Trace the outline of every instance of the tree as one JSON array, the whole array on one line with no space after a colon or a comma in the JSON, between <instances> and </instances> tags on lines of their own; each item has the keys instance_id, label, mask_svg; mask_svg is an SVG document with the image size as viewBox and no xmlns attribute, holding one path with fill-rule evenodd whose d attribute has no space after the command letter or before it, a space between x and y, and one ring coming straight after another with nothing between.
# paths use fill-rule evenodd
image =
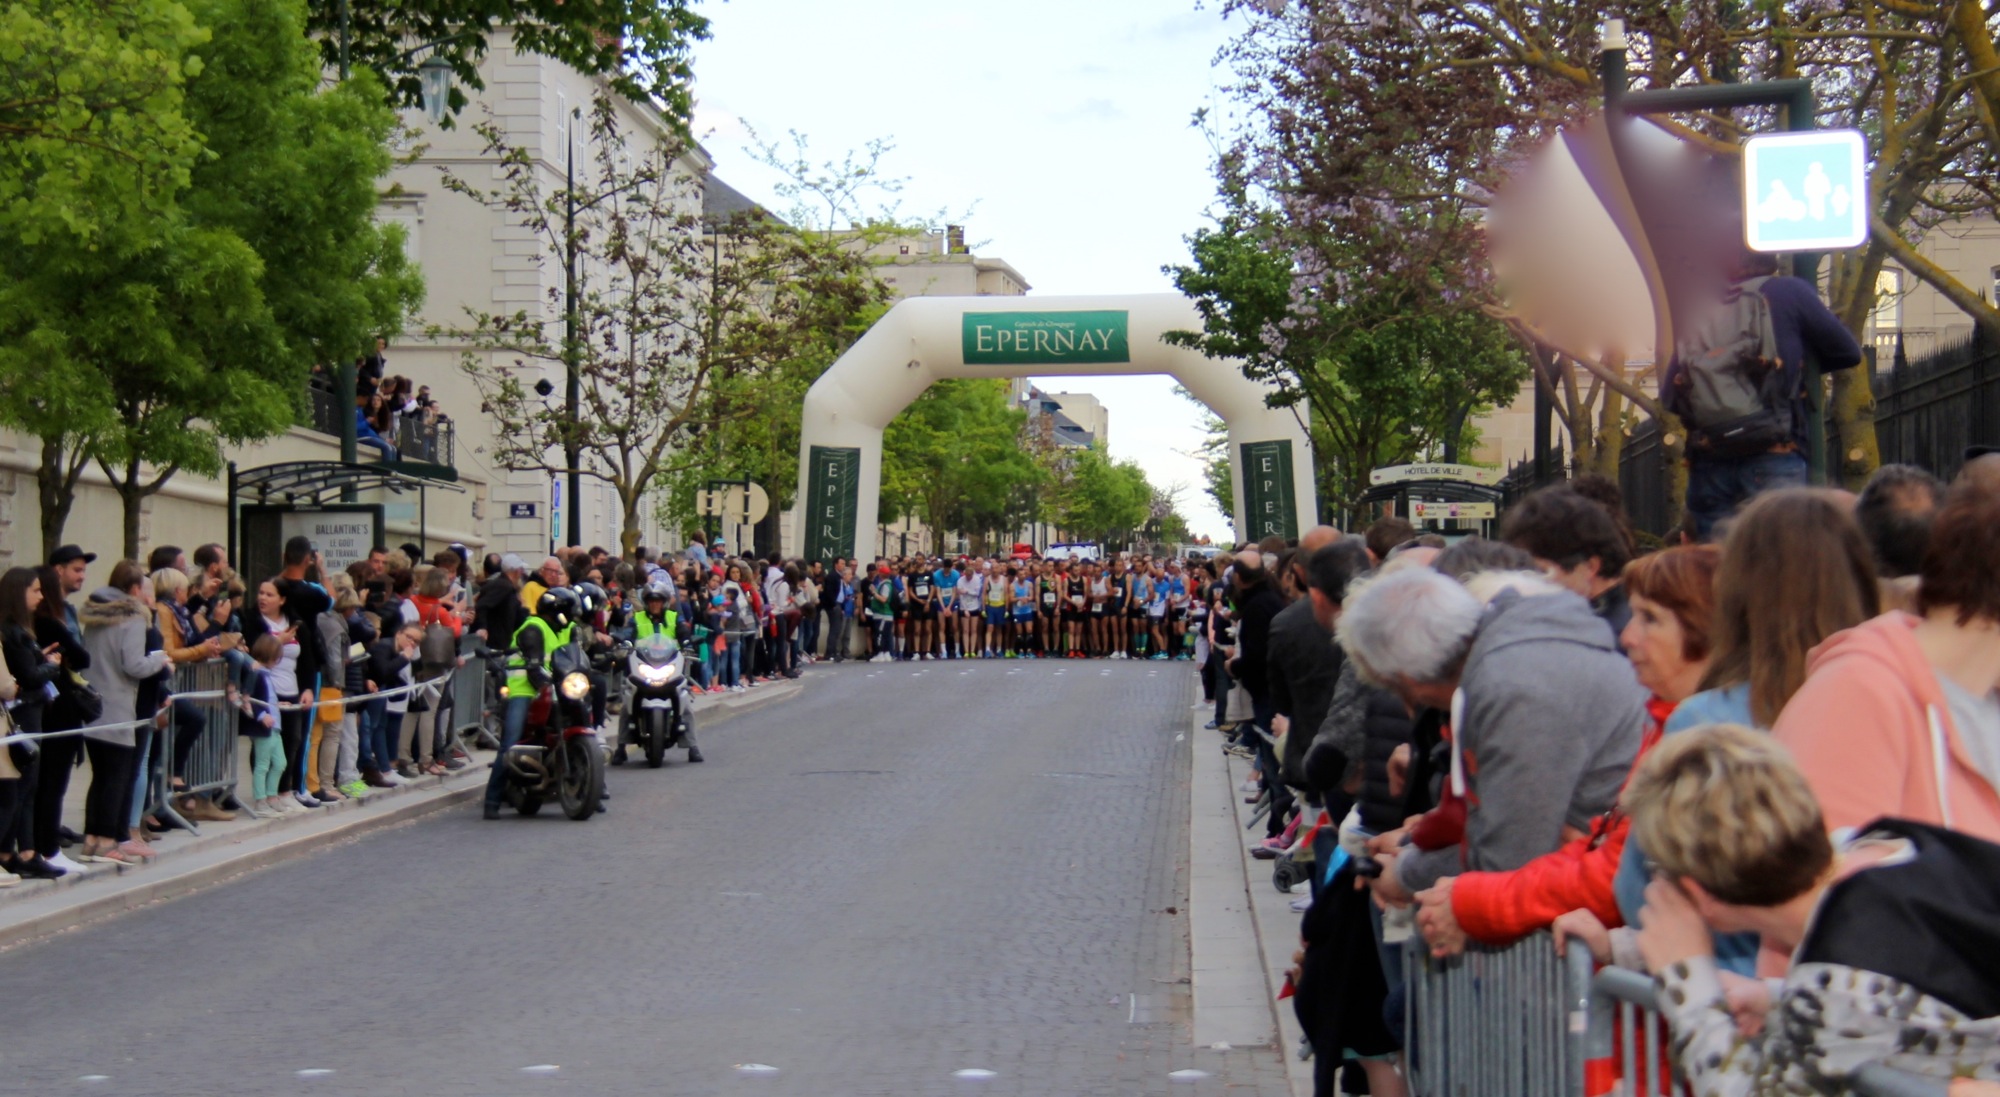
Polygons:
<instances>
[{"instance_id":1,"label":"tree","mask_svg":"<svg viewBox=\"0 0 2000 1097\"><path fill-rule=\"evenodd\" d=\"M215 476L222 471L221 447L281 434L294 420L310 367L360 351L374 332L395 328L421 295L421 281L402 255L400 229L375 224L376 182L390 167L386 141L396 120L368 77L325 91L297 0L199 0L192 9L210 38L195 52L200 73L185 88L187 121L206 137L204 155L147 234L89 252L48 245L0 255L11 277L0 295L0 387L17 400L16 419L42 439L43 538L51 547L60 537L83 465L98 463L122 499L124 553L136 556L144 502L183 469Z\"/></svg>"},{"instance_id":2,"label":"tree","mask_svg":"<svg viewBox=\"0 0 2000 1097\"><path fill-rule=\"evenodd\" d=\"M1436 264L1418 267L1405 261L1394 270L1365 266L1373 249L1332 218L1316 223L1266 206L1249 187L1232 182L1225 164L1224 211L1213 228L1200 229L1189 238L1192 263L1168 268L1178 288L1193 298L1204 323L1202 332L1169 332L1168 340L1214 357L1236 359L1245 376L1272 386L1273 406L1307 405L1322 491L1345 508L1357 507L1372 468L1409 461L1437 446L1458 449L1469 417L1515 396L1527 369L1524 356L1505 329L1469 304L1443 296L1456 275Z\"/></svg>"},{"instance_id":3,"label":"tree","mask_svg":"<svg viewBox=\"0 0 2000 1097\"><path fill-rule=\"evenodd\" d=\"M492 123L477 127L499 162L500 184L491 191L449 174L445 185L511 215L543 242L542 262L574 253L581 271L574 341L568 339L562 286L551 287L545 308L503 314L468 309L468 325L452 333L472 344L462 363L497 426L492 460L502 469L566 475L569 446L580 455L574 472L610 485L620 502L624 553L637 548L648 493L693 469L713 467L710 445L737 428L752 436L777 409L738 398L755 379L790 373L793 363L821 360L859 314L880 300L881 288L863 261L813 234L799 233L756 210L710 226L701 221L700 180L688 171L692 147L674 133L628 135L620 129L612 100L601 95L593 102L591 163L573 191L545 186L530 149L511 144ZM575 368L581 411L575 419L534 390L545 374ZM565 228L566 206L574 199L574 227Z\"/></svg>"},{"instance_id":4,"label":"tree","mask_svg":"<svg viewBox=\"0 0 2000 1097\"><path fill-rule=\"evenodd\" d=\"M1123 543L1130 532L1144 525L1153 514L1154 492L1141 467L1130 461L1113 461L1104 450L1094 446L1066 448L1060 452L1066 460L1056 483L1052 511L1056 524L1068 534L1101 541Z\"/></svg>"},{"instance_id":5,"label":"tree","mask_svg":"<svg viewBox=\"0 0 2000 1097\"><path fill-rule=\"evenodd\" d=\"M16 0L0 13L0 240L33 246L53 234L81 247L114 246L124 234L144 234L147 218L163 211L185 179L200 143L181 109L182 83L200 70L201 61L189 52L207 37L185 6L172 0L108 0L82 5L69 0Z\"/></svg>"},{"instance_id":6,"label":"tree","mask_svg":"<svg viewBox=\"0 0 2000 1097\"><path fill-rule=\"evenodd\" d=\"M1546 0L1501 5L1484 0L1373 0L1358 5L1306 0L1282 18L1256 20L1228 53L1242 98L1261 127L1232 146L1259 180L1276 179L1303 211L1337 210L1379 228L1408 224L1410 211L1481 206L1531 147L1602 101L1595 65L1598 10ZM1871 237L1864 247L1831 257L1828 302L1857 334L1874 306L1880 266L1891 259L1937 289L1982 327L2000 333L2000 310L1918 252L1923 238L1951 220L1994 213L2000 151L2000 57L1994 48L1995 22L1975 0L1926 5L1892 0L1785 0L1764 5L1641 5L1616 12L1627 22L1632 75L1642 88L1781 78L1812 80L1822 124L1854 126L1870 134ZM1843 474L1852 483L1876 463L1871 396L1858 370L1835 374L1834 404ZM1720 157L1734 158L1743 134L1775 125L1769 109L1660 118L1674 134ZM1457 255L1468 266L1484 265L1480 248L1433 250L1422 237L1405 234L1404 245L1416 254ZM1621 380L1603 361L1571 356L1573 364L1613 392ZM1504 313L1496 296L1469 277L1476 299Z\"/></svg>"},{"instance_id":7,"label":"tree","mask_svg":"<svg viewBox=\"0 0 2000 1097\"><path fill-rule=\"evenodd\" d=\"M947 379L931 386L885 429L880 514L891 517L915 516L939 536L951 529L965 532L983 548L988 531L1010 527L1021 511L1021 500L1044 482L1045 474L1021 440L1027 415L1009 399L1007 381L996 379Z\"/></svg>"},{"instance_id":8,"label":"tree","mask_svg":"<svg viewBox=\"0 0 2000 1097\"><path fill-rule=\"evenodd\" d=\"M405 108L422 105L419 64L436 57L452 67L448 114L455 117L470 101L464 89L484 90L478 67L496 41L525 53L549 57L592 77L602 78L614 92L635 101L657 105L673 126L683 129L692 111L692 45L708 37L708 19L694 12L690 0L311 0L309 30L319 42L323 68L338 69L344 47L350 65L375 71L392 103Z\"/></svg>"}]
</instances>

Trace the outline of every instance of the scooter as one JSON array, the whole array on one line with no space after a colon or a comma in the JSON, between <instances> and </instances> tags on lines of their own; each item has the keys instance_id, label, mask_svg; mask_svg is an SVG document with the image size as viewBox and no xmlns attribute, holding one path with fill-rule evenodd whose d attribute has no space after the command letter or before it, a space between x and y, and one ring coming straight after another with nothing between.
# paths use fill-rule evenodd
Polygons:
<instances>
[{"instance_id":1,"label":"scooter","mask_svg":"<svg viewBox=\"0 0 2000 1097\"><path fill-rule=\"evenodd\" d=\"M692 723L692 706L683 661L684 655L676 641L664 633L656 633L639 641L631 647L628 659L630 719L634 740L643 747L648 768L660 768L668 749L683 745Z\"/></svg>"},{"instance_id":2,"label":"scooter","mask_svg":"<svg viewBox=\"0 0 2000 1097\"><path fill-rule=\"evenodd\" d=\"M566 817L580 822L597 814L605 780L604 754L598 737L591 727L591 682L586 670L588 662L580 646L574 644L557 650L551 657L552 684L539 690L529 706L523 738L497 762L504 770L503 800L524 815L536 815L548 799L557 798Z\"/></svg>"}]
</instances>

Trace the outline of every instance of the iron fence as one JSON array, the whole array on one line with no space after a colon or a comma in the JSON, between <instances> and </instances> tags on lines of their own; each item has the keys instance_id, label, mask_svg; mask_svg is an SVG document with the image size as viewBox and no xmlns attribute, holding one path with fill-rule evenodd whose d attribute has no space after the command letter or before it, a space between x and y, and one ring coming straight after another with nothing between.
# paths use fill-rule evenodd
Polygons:
<instances>
[{"instance_id":1,"label":"iron fence","mask_svg":"<svg viewBox=\"0 0 2000 1097\"><path fill-rule=\"evenodd\" d=\"M1948 480L1958 472L1967 445L2000 444L2000 347L1976 332L1970 337L1913 361L1906 361L1899 347L1892 368L1873 377L1877 437L1883 463L1917 464Z\"/></svg>"}]
</instances>

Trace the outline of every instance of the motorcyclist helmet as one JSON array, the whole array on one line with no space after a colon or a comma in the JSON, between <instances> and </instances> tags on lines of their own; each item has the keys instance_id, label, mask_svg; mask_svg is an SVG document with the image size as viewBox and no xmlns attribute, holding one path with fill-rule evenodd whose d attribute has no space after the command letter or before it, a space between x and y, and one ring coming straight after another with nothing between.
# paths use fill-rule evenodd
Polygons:
<instances>
[{"instance_id":1,"label":"motorcyclist helmet","mask_svg":"<svg viewBox=\"0 0 2000 1097\"><path fill-rule=\"evenodd\" d=\"M668 603L672 601L672 592L667 583L661 580L654 580L645 587L643 594L643 601L649 605L655 602Z\"/></svg>"},{"instance_id":2,"label":"motorcyclist helmet","mask_svg":"<svg viewBox=\"0 0 2000 1097\"><path fill-rule=\"evenodd\" d=\"M578 593L564 586L546 590L537 600L536 615L558 632L566 628L579 617L582 608Z\"/></svg>"},{"instance_id":3,"label":"motorcyclist helmet","mask_svg":"<svg viewBox=\"0 0 2000 1097\"><path fill-rule=\"evenodd\" d=\"M586 581L577 585L576 592L580 602L580 611L584 618L592 617L609 603L609 593L601 586L592 582Z\"/></svg>"}]
</instances>

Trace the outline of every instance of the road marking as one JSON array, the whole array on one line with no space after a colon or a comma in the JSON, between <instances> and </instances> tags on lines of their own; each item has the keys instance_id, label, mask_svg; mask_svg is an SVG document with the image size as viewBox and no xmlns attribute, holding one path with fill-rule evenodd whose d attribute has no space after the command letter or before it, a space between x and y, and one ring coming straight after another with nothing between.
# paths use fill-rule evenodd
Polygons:
<instances>
[{"instance_id":1,"label":"road marking","mask_svg":"<svg viewBox=\"0 0 2000 1097\"><path fill-rule=\"evenodd\" d=\"M758 1063L748 1063L746 1064L736 1064L734 1069L740 1074L751 1075L774 1075L780 1072L779 1067Z\"/></svg>"},{"instance_id":2,"label":"road marking","mask_svg":"<svg viewBox=\"0 0 2000 1097\"><path fill-rule=\"evenodd\" d=\"M297 1077L306 1078L311 1078L328 1076L333 1074L334 1070L326 1068L309 1068L296 1071Z\"/></svg>"},{"instance_id":3,"label":"road marking","mask_svg":"<svg viewBox=\"0 0 2000 1097\"><path fill-rule=\"evenodd\" d=\"M953 1077L961 1080L984 1081L997 1077L997 1073L991 1070L979 1068L966 1068L954 1072Z\"/></svg>"},{"instance_id":4,"label":"road marking","mask_svg":"<svg viewBox=\"0 0 2000 1097\"><path fill-rule=\"evenodd\" d=\"M1136 997L1136 992L1128 995L1130 1001L1130 1005L1128 1011L1128 1023L1136 1023L1136 1010L1137 1006Z\"/></svg>"},{"instance_id":5,"label":"road marking","mask_svg":"<svg viewBox=\"0 0 2000 1097\"><path fill-rule=\"evenodd\" d=\"M520 1068L520 1073L543 1074L550 1074L559 1071L559 1065L553 1064L539 1064Z\"/></svg>"},{"instance_id":6,"label":"road marking","mask_svg":"<svg viewBox=\"0 0 2000 1097\"><path fill-rule=\"evenodd\" d=\"M1194 1069L1183 1069L1171 1072L1168 1076L1171 1081L1190 1083L1209 1077L1207 1072Z\"/></svg>"},{"instance_id":7,"label":"road marking","mask_svg":"<svg viewBox=\"0 0 2000 1097\"><path fill-rule=\"evenodd\" d=\"M98 1074L92 1074L81 1076L76 1080L82 1083L95 1083L109 1080L109 1076Z\"/></svg>"}]
</instances>

